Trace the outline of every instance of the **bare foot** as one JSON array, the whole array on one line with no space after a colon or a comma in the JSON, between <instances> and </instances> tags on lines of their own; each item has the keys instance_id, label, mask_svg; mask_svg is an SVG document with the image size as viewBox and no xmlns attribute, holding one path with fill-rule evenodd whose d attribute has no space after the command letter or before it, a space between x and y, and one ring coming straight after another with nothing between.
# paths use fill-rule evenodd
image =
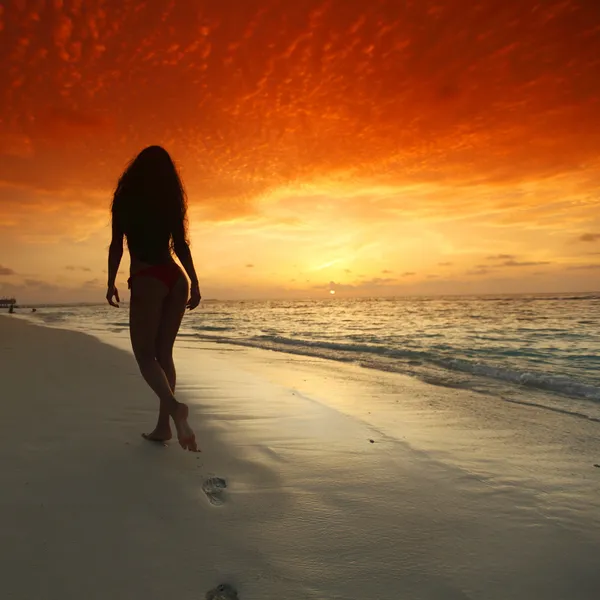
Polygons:
<instances>
[{"instance_id":1,"label":"bare foot","mask_svg":"<svg viewBox=\"0 0 600 600\"><path fill-rule=\"evenodd\" d=\"M162 428L156 427L152 432L148 433L143 433L141 434L143 438L149 441L163 443L169 441L172 437L172 433L170 427Z\"/></svg>"},{"instance_id":2,"label":"bare foot","mask_svg":"<svg viewBox=\"0 0 600 600\"><path fill-rule=\"evenodd\" d=\"M178 403L178 405L172 416L177 432L178 442L182 448L194 452L199 452L197 446L194 433L187 421L189 411L187 405L183 403Z\"/></svg>"}]
</instances>

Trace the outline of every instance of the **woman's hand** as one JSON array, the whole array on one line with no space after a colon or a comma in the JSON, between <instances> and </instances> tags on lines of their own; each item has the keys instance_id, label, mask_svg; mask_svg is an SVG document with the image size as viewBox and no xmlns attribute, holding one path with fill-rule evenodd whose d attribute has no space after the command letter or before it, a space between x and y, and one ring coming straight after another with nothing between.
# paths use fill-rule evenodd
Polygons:
<instances>
[{"instance_id":1,"label":"woman's hand","mask_svg":"<svg viewBox=\"0 0 600 600\"><path fill-rule=\"evenodd\" d=\"M115 307L119 307L119 303L120 301L118 291L116 287L117 286L111 285L113 286L108 286L106 297L107 300L110 305ZM116 300L116 303L113 299L113 296Z\"/></svg>"},{"instance_id":2,"label":"woman's hand","mask_svg":"<svg viewBox=\"0 0 600 600\"><path fill-rule=\"evenodd\" d=\"M190 298L186 306L189 310L193 310L200 304L201 296L198 284L192 284L190 291Z\"/></svg>"}]
</instances>

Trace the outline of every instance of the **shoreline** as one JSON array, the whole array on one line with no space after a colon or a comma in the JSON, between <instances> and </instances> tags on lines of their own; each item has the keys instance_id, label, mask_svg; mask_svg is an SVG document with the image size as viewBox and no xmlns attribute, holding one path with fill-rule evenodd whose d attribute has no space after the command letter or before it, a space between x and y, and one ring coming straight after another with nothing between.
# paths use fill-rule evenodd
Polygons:
<instances>
[{"instance_id":1,"label":"shoreline","mask_svg":"<svg viewBox=\"0 0 600 600\"><path fill-rule=\"evenodd\" d=\"M291 335L284 325L279 333L255 335L242 322L239 336L235 331L236 317L216 310L205 315L199 313L186 316L178 337L178 343L186 343L191 340L198 344L213 343L275 351L291 355L325 358L339 364L357 364L364 368L410 376L426 383L445 388L472 390L495 396L500 400L522 404L527 404L551 411L565 413L600 422L600 381L591 356L587 362L580 362L586 357L575 355L571 361L566 351L560 355L559 363L555 364L551 354L542 348L528 355L526 338L516 348L525 347L523 357L506 360L501 356L506 349L490 348L490 353L465 346L465 339L472 335L467 327L464 339L455 346L440 350L421 343L411 344L405 347L393 342L387 343L383 338L371 344L368 340L346 340L345 335L308 337ZM85 308L43 312L35 314L25 313L17 317L48 326L57 326L96 334L102 339L106 333L126 332L128 326L126 316L97 307L91 312ZM593 336L588 336L592 353L596 343ZM543 360L536 358L538 352L545 353Z\"/></svg>"},{"instance_id":2,"label":"shoreline","mask_svg":"<svg viewBox=\"0 0 600 600\"><path fill-rule=\"evenodd\" d=\"M413 435L417 450L441 456L452 456L451 463L481 476L501 479L506 476L504 463L510 458L513 463L520 463L519 454L536 454L535 469L529 468L528 480L536 480L543 460L536 447L542 445L545 452L554 446L567 453L566 457L551 453L548 457L555 469L561 467L561 478L575 475L586 480L589 468L600 462L600 441L598 420L575 412L559 410L543 405L489 395L479 390L449 387L423 380L411 374L373 369L360 364L341 362L318 356L290 353L243 344L231 344L206 340L187 346L185 336L176 340L174 353L180 381L187 379L194 380L195 358L204 353L240 358L259 370L260 377L266 376L291 389L299 382L298 373L308 366L309 373L317 367L323 379L327 379L332 371L339 370L355 382L362 381L367 387L375 381L389 389L396 388L403 398L400 404L389 393L382 395L381 401L370 397L369 409L356 408L362 399L355 398L352 410L344 398L357 395L355 389L345 390L343 398L339 392L327 395L326 402L345 415L362 421L377 434L396 440L403 438L405 432L394 426L398 423L416 425ZM83 334L107 345L118 348L133 359L128 332L115 333L97 331ZM497 466L492 471L490 457L486 455L490 443L489 432L496 429L504 431L512 444L507 448L504 436L495 449ZM564 448L561 432L566 421L571 434L579 439L575 448ZM26 318L22 320L35 326L63 331L74 331L62 326L39 323ZM319 396L321 380L316 377L317 388L308 389L308 394ZM519 465L519 478L526 482L523 465ZM466 434L473 437L467 445L461 439ZM485 456L478 460L479 445L483 447ZM134 376L139 375L134 361ZM440 422L443 426L442 437L439 430ZM578 485L574 477L570 485Z\"/></svg>"},{"instance_id":3,"label":"shoreline","mask_svg":"<svg viewBox=\"0 0 600 600\"><path fill-rule=\"evenodd\" d=\"M507 598L593 599L600 585L596 556L600 548L599 493L598 442L589 439L598 427L525 407L497 406L474 392L436 388L398 374L384 374L318 359L208 344L191 350L178 341L176 348L180 396L190 407L191 421L203 452L199 455L185 453L173 442L166 448L143 441L139 434L153 425L157 404L139 375L126 339L108 336L104 344L93 336L8 317L0 320L0 374L13 402L3 405L1 462L7 476L0 527L9 534L1 559L7 567L6 591L14 599L80 597L163 598L166 593L196 600L220 582L233 583L242 599L409 598L503 600ZM221 507L210 503L201 485L213 475L227 480ZM23 576L35 564L36 578Z\"/></svg>"}]
</instances>

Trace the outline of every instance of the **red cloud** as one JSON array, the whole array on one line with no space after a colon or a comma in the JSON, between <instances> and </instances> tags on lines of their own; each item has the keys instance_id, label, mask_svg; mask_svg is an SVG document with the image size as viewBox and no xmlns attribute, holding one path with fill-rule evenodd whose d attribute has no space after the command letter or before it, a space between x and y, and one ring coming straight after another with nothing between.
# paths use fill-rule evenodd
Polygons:
<instances>
[{"instance_id":1,"label":"red cloud","mask_svg":"<svg viewBox=\"0 0 600 600\"><path fill-rule=\"evenodd\" d=\"M587 234L580 235L579 240L583 242L592 242L599 241L600 239L600 233L587 233Z\"/></svg>"},{"instance_id":2,"label":"red cloud","mask_svg":"<svg viewBox=\"0 0 600 600\"><path fill-rule=\"evenodd\" d=\"M16 135L29 142L15 145L10 157L32 163L0 163L0 179L16 182L33 179L39 185L112 187L126 161L146 144L163 143L180 162L192 201L213 218L227 219L250 213L252 200L280 187L327 179L360 185L403 185L418 182L470 186L534 180L588 166L591 174L598 160L597 132L600 128L600 78L596 77L600 43L599 15L593 2L547 0L541 12L538 0L506 0L499 12L494 4L449 0L436 3L350 0L308 0L297 5L273 0L238 1L232 13L229 3L180 1L153 3L91 0L81 3L40 3L37 9L23 12L12 2L2 15L5 31L0 41L5 76L0 83L0 136Z\"/></svg>"}]
</instances>

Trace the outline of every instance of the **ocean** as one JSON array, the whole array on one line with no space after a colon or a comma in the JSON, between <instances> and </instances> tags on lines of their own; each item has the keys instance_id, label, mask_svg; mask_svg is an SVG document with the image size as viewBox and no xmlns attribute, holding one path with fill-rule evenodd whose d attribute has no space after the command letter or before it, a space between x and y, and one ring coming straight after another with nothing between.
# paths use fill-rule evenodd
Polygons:
<instances>
[{"instance_id":1,"label":"ocean","mask_svg":"<svg viewBox=\"0 0 600 600\"><path fill-rule=\"evenodd\" d=\"M207 342L256 347L271 351L307 355L334 361L352 362L370 369L396 372L421 379L434 385L474 390L482 393L482 398L532 405L543 409L567 413L600 422L600 293L576 294L504 295L468 297L431 297L305 300L289 301L205 301L196 311L186 314L179 335L180 343L200 349ZM15 312L44 324L100 335L127 335L127 304L118 309L103 305L36 306L35 313L24 307Z\"/></svg>"}]
</instances>

